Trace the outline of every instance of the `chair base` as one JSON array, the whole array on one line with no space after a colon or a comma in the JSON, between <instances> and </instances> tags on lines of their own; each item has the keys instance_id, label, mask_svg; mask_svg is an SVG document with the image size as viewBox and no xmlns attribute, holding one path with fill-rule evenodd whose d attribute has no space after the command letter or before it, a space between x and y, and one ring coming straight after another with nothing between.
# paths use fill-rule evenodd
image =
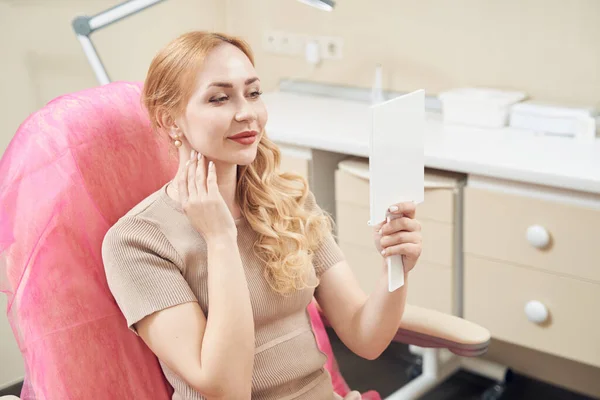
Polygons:
<instances>
[{"instance_id":1,"label":"chair base","mask_svg":"<svg viewBox=\"0 0 600 400\"><path fill-rule=\"evenodd\" d=\"M423 348L415 346L409 346L411 353L422 355L422 373L417 377L392 394L385 398L385 400L414 400L425 394L460 369L466 370L470 372L490 378L498 382L504 382L510 370L503 366L489 361L476 358L466 358L457 356L446 349L427 348Z\"/></svg>"}]
</instances>

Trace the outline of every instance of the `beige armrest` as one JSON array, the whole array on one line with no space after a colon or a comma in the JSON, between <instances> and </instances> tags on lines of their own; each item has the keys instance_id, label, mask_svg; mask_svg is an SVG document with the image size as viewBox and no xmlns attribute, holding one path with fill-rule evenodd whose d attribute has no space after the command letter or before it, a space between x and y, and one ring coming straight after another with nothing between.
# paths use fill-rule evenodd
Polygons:
<instances>
[{"instance_id":1,"label":"beige armrest","mask_svg":"<svg viewBox=\"0 0 600 400\"><path fill-rule=\"evenodd\" d=\"M398 332L394 340L400 342L428 348L445 348L458 355L471 357L480 355L486 352L490 341L490 332L481 326L458 317L436 311L407 304L404 313Z\"/></svg>"},{"instance_id":2,"label":"beige armrest","mask_svg":"<svg viewBox=\"0 0 600 400\"><path fill-rule=\"evenodd\" d=\"M433 310L406 304L404 313L394 341L426 348L445 348L457 355L468 357L474 357L484 354L487 350L491 338L490 331L474 323L458 317ZM323 321L326 326L330 326L329 322L323 314L319 304L315 302Z\"/></svg>"},{"instance_id":3,"label":"beige armrest","mask_svg":"<svg viewBox=\"0 0 600 400\"><path fill-rule=\"evenodd\" d=\"M20 400L19 398L13 395L7 395L6 396L2 396L1 395L0 400Z\"/></svg>"}]
</instances>

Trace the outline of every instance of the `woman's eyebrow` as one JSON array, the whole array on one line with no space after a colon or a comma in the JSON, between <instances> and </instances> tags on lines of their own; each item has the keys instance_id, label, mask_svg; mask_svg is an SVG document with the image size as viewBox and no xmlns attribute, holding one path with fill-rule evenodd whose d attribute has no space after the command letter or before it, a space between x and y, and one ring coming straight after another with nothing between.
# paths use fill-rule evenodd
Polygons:
<instances>
[{"instance_id":1,"label":"woman's eyebrow","mask_svg":"<svg viewBox=\"0 0 600 400\"><path fill-rule=\"evenodd\" d=\"M206 87L211 87L213 86L227 88L233 88L233 84L232 84L228 82L214 82L210 84ZM257 81L259 81L259 77L254 77L250 78L245 81L245 85L249 85Z\"/></svg>"}]
</instances>

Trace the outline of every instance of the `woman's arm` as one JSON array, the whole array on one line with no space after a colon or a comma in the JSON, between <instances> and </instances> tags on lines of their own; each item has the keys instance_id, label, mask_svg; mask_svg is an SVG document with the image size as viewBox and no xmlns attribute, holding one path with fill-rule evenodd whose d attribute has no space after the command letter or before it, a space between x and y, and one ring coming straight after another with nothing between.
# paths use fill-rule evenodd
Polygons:
<instances>
[{"instance_id":1,"label":"woman's arm","mask_svg":"<svg viewBox=\"0 0 600 400\"><path fill-rule=\"evenodd\" d=\"M358 355L368 359L375 359L385 350L396 334L404 311L408 287L408 273L415 265L421 253L421 244L420 225L415 219L415 205L411 203L401 203L390 208L391 212L404 216L386 223L382 223L376 227L376 247L386 255L402 255L405 269L405 285L390 294L388 287L388 276L384 258L380 265L364 266L380 276L376 286L369 297L363 292L347 262L343 261L331 267L321 276L319 286L315 294L316 299L324 314L340 338L348 348Z\"/></svg>"},{"instance_id":2,"label":"woman's arm","mask_svg":"<svg viewBox=\"0 0 600 400\"><path fill-rule=\"evenodd\" d=\"M210 313L207 320L197 302L189 302L157 312L143 319L135 325L139 334L156 356L197 391L210 399L250 399L254 352L254 325L249 293L235 237L223 237L208 242L208 293L210 308Z\"/></svg>"},{"instance_id":3,"label":"woman's arm","mask_svg":"<svg viewBox=\"0 0 600 400\"><path fill-rule=\"evenodd\" d=\"M403 287L391 293L388 292L387 273L383 265L381 267L381 277L371 295L367 296L361 288L347 262L342 261L329 269L323 274L315 297L323 313L345 345L356 354L369 360L376 359L385 350L397 332L404 310L409 275L405 273L405 283Z\"/></svg>"}]
</instances>

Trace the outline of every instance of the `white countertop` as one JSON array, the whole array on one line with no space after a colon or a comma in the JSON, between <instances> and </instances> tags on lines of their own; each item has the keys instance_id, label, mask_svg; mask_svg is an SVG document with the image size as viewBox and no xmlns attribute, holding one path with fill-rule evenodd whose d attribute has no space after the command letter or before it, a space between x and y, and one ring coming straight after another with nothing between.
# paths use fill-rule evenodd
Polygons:
<instances>
[{"instance_id":1,"label":"white countertop","mask_svg":"<svg viewBox=\"0 0 600 400\"><path fill-rule=\"evenodd\" d=\"M567 138L534 136L531 132L508 129L482 129L464 126L443 124L440 120L430 116L427 121L425 137L425 167L504 179L600 194L600 139L590 144ZM269 118L266 128L271 139L282 144L296 145L363 157L368 157L370 113L368 103L326 97L280 92L271 92L263 96L269 112Z\"/></svg>"}]
</instances>

